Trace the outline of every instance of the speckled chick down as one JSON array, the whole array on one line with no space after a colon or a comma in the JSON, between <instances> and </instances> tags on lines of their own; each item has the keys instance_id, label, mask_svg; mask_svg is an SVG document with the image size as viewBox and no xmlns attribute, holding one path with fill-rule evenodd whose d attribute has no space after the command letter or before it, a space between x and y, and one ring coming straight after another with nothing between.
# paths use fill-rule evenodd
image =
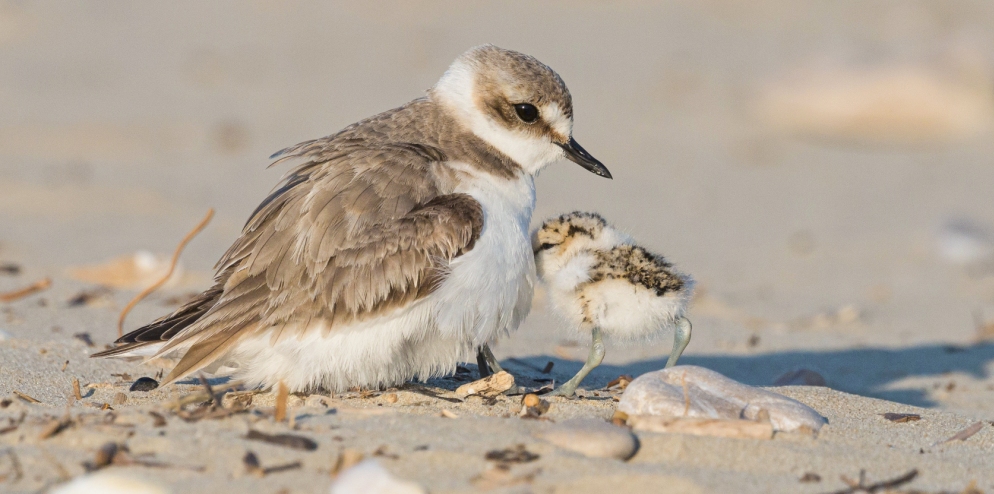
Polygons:
<instances>
[{"instance_id":1,"label":"speckled chick down","mask_svg":"<svg viewBox=\"0 0 994 494\"><path fill-rule=\"evenodd\" d=\"M578 331L589 332L595 326L600 327L604 335L621 340L642 340L658 336L685 314L694 284L691 277L678 271L665 259L635 244L632 238L610 225L597 213L573 212L546 221L532 236L537 274L547 287L552 308Z\"/></svg>"}]
</instances>

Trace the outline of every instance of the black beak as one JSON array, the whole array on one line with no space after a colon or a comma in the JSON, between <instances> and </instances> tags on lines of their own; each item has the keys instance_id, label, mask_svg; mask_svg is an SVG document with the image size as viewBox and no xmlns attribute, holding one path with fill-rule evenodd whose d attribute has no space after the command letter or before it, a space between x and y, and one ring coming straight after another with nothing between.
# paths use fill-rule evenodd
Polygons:
<instances>
[{"instance_id":1,"label":"black beak","mask_svg":"<svg viewBox=\"0 0 994 494\"><path fill-rule=\"evenodd\" d=\"M566 157L570 160L578 164L587 170L599 176L612 179L612 176L608 169L602 163L592 156L571 137L566 144L557 143L565 152Z\"/></svg>"}]
</instances>

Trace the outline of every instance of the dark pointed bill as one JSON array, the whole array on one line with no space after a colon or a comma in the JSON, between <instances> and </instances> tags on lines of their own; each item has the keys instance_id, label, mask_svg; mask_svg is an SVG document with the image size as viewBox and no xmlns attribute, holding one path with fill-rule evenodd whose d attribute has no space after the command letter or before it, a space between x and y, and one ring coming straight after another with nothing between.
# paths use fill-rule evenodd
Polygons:
<instances>
[{"instance_id":1,"label":"dark pointed bill","mask_svg":"<svg viewBox=\"0 0 994 494\"><path fill-rule=\"evenodd\" d=\"M571 137L567 144L556 143L564 149L566 157L570 160L578 164L587 170L595 174L612 180L612 176L608 169L598 160L591 155Z\"/></svg>"}]
</instances>

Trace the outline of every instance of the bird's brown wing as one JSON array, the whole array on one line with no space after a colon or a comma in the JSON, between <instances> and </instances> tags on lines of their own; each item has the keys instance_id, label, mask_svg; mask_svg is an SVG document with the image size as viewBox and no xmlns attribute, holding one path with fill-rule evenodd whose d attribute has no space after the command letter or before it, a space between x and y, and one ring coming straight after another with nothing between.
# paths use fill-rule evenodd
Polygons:
<instances>
[{"instance_id":1,"label":"bird's brown wing","mask_svg":"<svg viewBox=\"0 0 994 494\"><path fill-rule=\"evenodd\" d=\"M414 144L371 145L362 139L342 140L340 136L302 144L289 152L310 160L294 169L254 213L239 238L219 261L216 285L197 299L175 313L131 333L118 341L126 347L166 341L159 354L189 346L184 356L167 378L170 383L213 362L244 336L268 337L272 345L284 338L299 337L319 320L326 331L412 302L432 292L444 277L449 261L471 249L483 228L483 210L478 202L466 194L441 194L430 170L445 158L436 148Z\"/></svg>"}]
</instances>

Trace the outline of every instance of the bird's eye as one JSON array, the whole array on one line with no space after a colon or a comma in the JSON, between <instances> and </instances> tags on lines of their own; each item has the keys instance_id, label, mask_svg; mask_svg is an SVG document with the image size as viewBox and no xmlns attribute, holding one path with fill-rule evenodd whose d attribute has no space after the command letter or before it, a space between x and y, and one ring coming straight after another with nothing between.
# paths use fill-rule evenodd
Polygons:
<instances>
[{"instance_id":1,"label":"bird's eye","mask_svg":"<svg viewBox=\"0 0 994 494\"><path fill-rule=\"evenodd\" d=\"M518 117L524 122L529 123L535 122L538 118L539 114L538 109L534 105L527 103L514 104L514 108Z\"/></svg>"},{"instance_id":2,"label":"bird's eye","mask_svg":"<svg viewBox=\"0 0 994 494\"><path fill-rule=\"evenodd\" d=\"M544 243L539 246L539 250L547 250L557 246L559 244L549 243Z\"/></svg>"}]
</instances>

